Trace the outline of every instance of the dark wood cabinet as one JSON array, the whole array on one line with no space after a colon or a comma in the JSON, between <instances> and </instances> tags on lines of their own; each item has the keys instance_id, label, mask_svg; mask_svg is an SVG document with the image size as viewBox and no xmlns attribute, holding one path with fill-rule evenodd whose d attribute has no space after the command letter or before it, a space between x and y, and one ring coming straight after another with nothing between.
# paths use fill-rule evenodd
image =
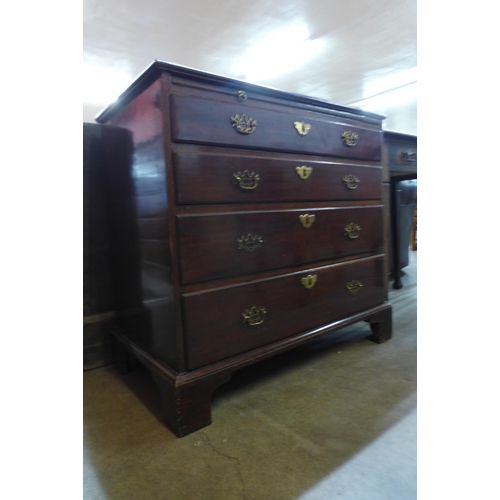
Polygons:
<instances>
[{"instance_id":1,"label":"dark wood cabinet","mask_svg":"<svg viewBox=\"0 0 500 500\"><path fill-rule=\"evenodd\" d=\"M115 316L112 269L110 257L110 248L108 214L108 203L110 195L106 180L106 171L118 172L127 169L130 163L130 133L122 128L87 123L83 123L83 237L83 370L96 368L112 363L112 338L111 331ZM119 151L114 150L114 145L119 145Z\"/></svg>"},{"instance_id":2,"label":"dark wood cabinet","mask_svg":"<svg viewBox=\"0 0 500 500\"><path fill-rule=\"evenodd\" d=\"M393 287L399 290L402 286L400 271L401 266L400 245L400 236L399 232L400 222L400 205L399 192L397 186L399 181L417 179L417 136L391 131L384 131L383 160L384 176L383 174L384 182L388 185L390 193L390 232L387 230L386 240L391 242L391 251L386 253L391 255L392 263L392 269Z\"/></svg>"},{"instance_id":3,"label":"dark wood cabinet","mask_svg":"<svg viewBox=\"0 0 500 500\"><path fill-rule=\"evenodd\" d=\"M382 119L379 115L162 62L156 61L111 105L98 116L96 121L129 130L133 152L128 168L120 172L107 169L113 201L113 253L117 323L115 332L117 365L126 372L137 358L150 370L161 391L166 421L178 437L210 424L210 399L213 391L230 377L231 372L358 321L367 321L367 337L381 344L392 336L391 307L387 300L382 184Z\"/></svg>"},{"instance_id":4,"label":"dark wood cabinet","mask_svg":"<svg viewBox=\"0 0 500 500\"><path fill-rule=\"evenodd\" d=\"M385 169L384 176L384 182L388 182L393 179L402 180L413 179L417 177L417 136L408 134L391 131L384 131L384 165Z\"/></svg>"}]
</instances>

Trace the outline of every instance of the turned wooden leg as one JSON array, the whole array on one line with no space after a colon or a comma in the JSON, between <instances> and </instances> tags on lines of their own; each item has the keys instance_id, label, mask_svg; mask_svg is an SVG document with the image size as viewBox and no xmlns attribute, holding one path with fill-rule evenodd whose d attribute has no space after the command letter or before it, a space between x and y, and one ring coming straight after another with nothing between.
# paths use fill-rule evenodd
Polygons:
<instances>
[{"instance_id":1,"label":"turned wooden leg","mask_svg":"<svg viewBox=\"0 0 500 500\"><path fill-rule=\"evenodd\" d=\"M392 308L390 307L383 311L369 318L368 319L372 331L372 335L368 338L372 341L380 344L388 340L392 337Z\"/></svg>"},{"instance_id":2,"label":"turned wooden leg","mask_svg":"<svg viewBox=\"0 0 500 500\"><path fill-rule=\"evenodd\" d=\"M182 437L211 424L211 398L214 391L221 385L229 380L231 376L231 372L220 374L210 375L203 378L192 380L184 383L158 372L152 371L152 377L160 390L162 400L163 414L167 424L177 437Z\"/></svg>"}]
</instances>

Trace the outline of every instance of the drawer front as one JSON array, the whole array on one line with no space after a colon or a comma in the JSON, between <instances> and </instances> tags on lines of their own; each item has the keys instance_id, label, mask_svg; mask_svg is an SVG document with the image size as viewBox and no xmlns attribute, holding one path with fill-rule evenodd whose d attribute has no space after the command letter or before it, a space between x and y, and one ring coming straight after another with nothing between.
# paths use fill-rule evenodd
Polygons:
<instances>
[{"instance_id":1,"label":"drawer front","mask_svg":"<svg viewBox=\"0 0 500 500\"><path fill-rule=\"evenodd\" d=\"M238 147L286 152L294 152L380 161L381 157L382 132L335 122L333 117L316 113L301 114L300 110L288 112L280 112L263 108L249 104L231 104L209 99L173 95L170 99L171 107L171 131L173 141Z\"/></svg>"},{"instance_id":2,"label":"drawer front","mask_svg":"<svg viewBox=\"0 0 500 500\"><path fill-rule=\"evenodd\" d=\"M417 145L416 141L395 141L387 140L387 146L389 170L395 172L407 172L409 173L417 171Z\"/></svg>"},{"instance_id":3,"label":"drawer front","mask_svg":"<svg viewBox=\"0 0 500 500\"><path fill-rule=\"evenodd\" d=\"M311 329L316 328L378 304L384 302L383 267L383 256L370 258L306 271L224 288L183 295L183 301L188 369L194 369Z\"/></svg>"},{"instance_id":4,"label":"drawer front","mask_svg":"<svg viewBox=\"0 0 500 500\"><path fill-rule=\"evenodd\" d=\"M234 156L218 154L174 153L173 162L176 179L177 202L181 204L226 203L241 203L283 201L357 200L370 199L374 200L382 198L382 173L380 167L368 167L352 164L333 163L321 161L280 159L245 156Z\"/></svg>"},{"instance_id":5,"label":"drawer front","mask_svg":"<svg viewBox=\"0 0 500 500\"><path fill-rule=\"evenodd\" d=\"M382 206L361 207L225 213L177 216L182 278L184 284L240 275L324 260L367 252L377 252L382 250Z\"/></svg>"}]
</instances>

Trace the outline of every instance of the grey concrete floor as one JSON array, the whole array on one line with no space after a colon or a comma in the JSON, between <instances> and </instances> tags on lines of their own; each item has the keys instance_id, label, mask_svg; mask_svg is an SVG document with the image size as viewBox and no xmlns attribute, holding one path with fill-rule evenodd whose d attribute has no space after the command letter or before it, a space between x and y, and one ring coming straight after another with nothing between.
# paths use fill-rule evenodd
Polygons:
<instances>
[{"instance_id":1,"label":"grey concrete floor","mask_svg":"<svg viewBox=\"0 0 500 500\"><path fill-rule=\"evenodd\" d=\"M366 322L353 325L322 339L239 371L215 393L212 406L212 425L179 440L163 424L160 413L159 393L146 370L140 368L122 377L112 365L84 372L84 500L292 500L317 500L341 498L345 500L411 500L416 498L417 318L416 252L411 252L409 265L405 270L402 290L390 289L390 300L393 305L393 339L379 346L365 339L370 330Z\"/></svg>"}]
</instances>

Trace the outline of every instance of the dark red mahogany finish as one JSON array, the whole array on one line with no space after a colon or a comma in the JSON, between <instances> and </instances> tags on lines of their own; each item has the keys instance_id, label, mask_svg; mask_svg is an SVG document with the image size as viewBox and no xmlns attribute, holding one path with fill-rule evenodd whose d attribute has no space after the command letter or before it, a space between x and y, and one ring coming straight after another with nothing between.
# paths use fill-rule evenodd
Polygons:
<instances>
[{"instance_id":1,"label":"dark red mahogany finish","mask_svg":"<svg viewBox=\"0 0 500 500\"><path fill-rule=\"evenodd\" d=\"M198 215L178 215L178 229L182 282L187 284L195 282L299 265L303 263L324 261L347 255L382 252L382 206L373 207L323 208L304 208L300 210L264 211L251 211L231 213L210 213ZM247 251L238 247L238 239L249 234L258 234L262 239L261 247ZM309 228L303 228L298 217L303 214L315 215L314 224ZM344 228L352 223L356 223L361 228L356 238L349 238Z\"/></svg>"},{"instance_id":2,"label":"dark red mahogany finish","mask_svg":"<svg viewBox=\"0 0 500 500\"><path fill-rule=\"evenodd\" d=\"M229 379L231 372L358 321L369 321L371 328L370 339L381 344L392 336L391 307L386 301L387 287L384 259L382 183L382 116L162 62L156 61L111 105L96 118L98 122L129 129L132 144L113 144L117 151L133 147L128 168L108 172L112 209L112 246L117 303L116 364L123 373L133 367L136 358L150 370L162 394L165 419L177 437L183 436L211 424L210 399L214 390ZM236 117L249 119L238 132Z\"/></svg>"},{"instance_id":3,"label":"dark red mahogany finish","mask_svg":"<svg viewBox=\"0 0 500 500\"><path fill-rule=\"evenodd\" d=\"M359 261L342 263L322 268L314 268L298 273L288 274L247 283L190 293L183 295L183 303L186 317L187 357L189 369L194 369L249 350L334 321L360 310L378 305L383 301L384 287L382 276L383 259L379 256ZM267 312L263 325L253 326L242 322L241 313L253 305L264 306ZM344 284L359 279L363 284L363 290L354 294L346 293ZM310 275L318 276L314 288L306 289L301 283L301 279Z\"/></svg>"},{"instance_id":4,"label":"dark red mahogany finish","mask_svg":"<svg viewBox=\"0 0 500 500\"><path fill-rule=\"evenodd\" d=\"M173 163L176 181L176 200L180 204L235 203L318 201L333 200L352 201L380 199L382 191L381 176L381 169L353 162L345 163L332 161L327 158L318 159L309 157L290 155L271 158L260 153L238 151L233 149L225 150L213 148L211 153L191 153L181 150L173 154ZM246 170L256 172L260 178L258 188L243 191L234 180L234 173ZM356 189L348 189L343 181L344 176L355 175L360 181ZM304 180L297 175L296 168L303 166L313 169L311 176Z\"/></svg>"},{"instance_id":5,"label":"dark red mahogany finish","mask_svg":"<svg viewBox=\"0 0 500 500\"><path fill-rule=\"evenodd\" d=\"M386 238L391 242L392 250L392 269L400 269L399 233L396 229L400 223L398 219L398 199L399 193L397 189L397 182L404 180L417 179L417 136L413 135L390 131L384 131L383 156L383 181L390 184L390 238ZM399 290L402 286L400 273L394 273L393 278L393 287Z\"/></svg>"},{"instance_id":6,"label":"dark red mahogany finish","mask_svg":"<svg viewBox=\"0 0 500 500\"><path fill-rule=\"evenodd\" d=\"M349 129L359 135L359 144L357 148L346 147L341 138L341 133L347 129L343 123L336 123L333 117L319 113L306 113L285 107L283 111L270 111L260 106L254 106L251 100L235 106L234 102L218 102L218 96L211 92L203 99L190 97L171 96L172 138L175 142L182 142L228 146L285 152L303 153L362 159L381 160L381 151L380 147L381 135L380 131L350 126ZM229 117L236 114L246 114L257 121L257 127L250 135L234 134ZM299 135L294 129L294 122L306 119L314 132L305 136ZM210 128L205 125L211 123Z\"/></svg>"}]
</instances>

